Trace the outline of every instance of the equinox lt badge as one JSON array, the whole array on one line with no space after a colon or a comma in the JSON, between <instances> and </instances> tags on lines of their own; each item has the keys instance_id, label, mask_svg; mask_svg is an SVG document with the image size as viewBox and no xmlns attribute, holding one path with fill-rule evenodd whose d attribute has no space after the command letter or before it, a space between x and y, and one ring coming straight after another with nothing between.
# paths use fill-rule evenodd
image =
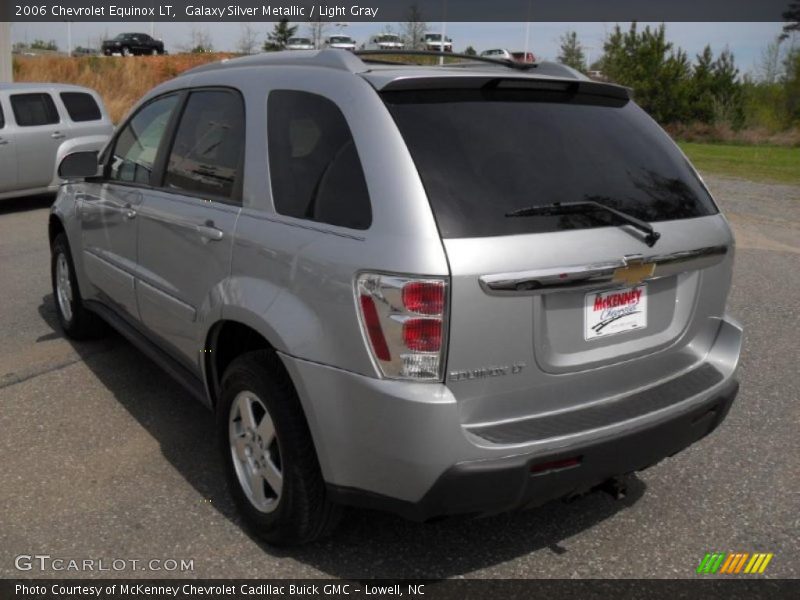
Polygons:
<instances>
[{"instance_id":1,"label":"equinox lt badge","mask_svg":"<svg viewBox=\"0 0 800 600\"><path fill-rule=\"evenodd\" d=\"M469 370L451 371L449 374L449 380L454 381L462 381L479 379L520 374L527 364L519 362L510 366L488 367Z\"/></svg>"}]
</instances>

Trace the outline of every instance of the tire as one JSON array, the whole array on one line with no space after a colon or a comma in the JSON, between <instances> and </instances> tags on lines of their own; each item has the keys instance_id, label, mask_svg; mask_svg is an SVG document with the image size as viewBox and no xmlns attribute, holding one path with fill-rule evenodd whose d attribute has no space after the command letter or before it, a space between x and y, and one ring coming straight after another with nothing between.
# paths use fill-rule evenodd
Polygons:
<instances>
[{"instance_id":1,"label":"tire","mask_svg":"<svg viewBox=\"0 0 800 600\"><path fill-rule=\"evenodd\" d=\"M95 314L85 308L81 297L69 246L66 235L60 232L53 241L51 255L51 280L56 311L60 326L66 335L73 339L82 340L100 337L105 333L105 326L101 319Z\"/></svg>"},{"instance_id":2,"label":"tire","mask_svg":"<svg viewBox=\"0 0 800 600\"><path fill-rule=\"evenodd\" d=\"M234 360L225 372L222 381L222 392L217 408L217 424L219 444L230 492L241 514L257 536L274 545L296 545L310 542L329 534L339 521L342 509L329 500L311 435L296 392L277 355L268 349L245 354Z\"/></svg>"}]
</instances>

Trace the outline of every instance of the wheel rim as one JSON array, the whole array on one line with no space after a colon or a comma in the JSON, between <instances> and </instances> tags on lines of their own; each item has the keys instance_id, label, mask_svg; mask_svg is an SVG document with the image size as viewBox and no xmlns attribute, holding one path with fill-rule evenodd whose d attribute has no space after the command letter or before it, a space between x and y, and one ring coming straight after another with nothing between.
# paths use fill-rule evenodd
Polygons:
<instances>
[{"instance_id":1,"label":"wheel rim","mask_svg":"<svg viewBox=\"0 0 800 600\"><path fill-rule=\"evenodd\" d=\"M232 404L229 419L229 439L233 464L241 488L253 506L261 512L269 513L275 510L281 497L283 484L282 465L279 446L273 422L262 400L251 391L242 391L235 398Z\"/></svg>"},{"instance_id":2,"label":"wheel rim","mask_svg":"<svg viewBox=\"0 0 800 600\"><path fill-rule=\"evenodd\" d=\"M63 318L67 322L72 321L72 304L73 296L68 263L64 252L58 254L56 265L56 291L59 308Z\"/></svg>"},{"instance_id":3,"label":"wheel rim","mask_svg":"<svg viewBox=\"0 0 800 600\"><path fill-rule=\"evenodd\" d=\"M151 55L155 55L154 56L158 54L158 51L156 49L152 49L151 51Z\"/></svg>"}]
</instances>

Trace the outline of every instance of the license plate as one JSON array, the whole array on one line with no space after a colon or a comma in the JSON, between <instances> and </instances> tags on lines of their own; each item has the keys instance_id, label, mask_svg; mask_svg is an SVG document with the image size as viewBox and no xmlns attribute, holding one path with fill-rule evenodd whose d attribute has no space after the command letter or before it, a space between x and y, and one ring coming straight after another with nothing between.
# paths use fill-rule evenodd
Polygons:
<instances>
[{"instance_id":1,"label":"license plate","mask_svg":"<svg viewBox=\"0 0 800 600\"><path fill-rule=\"evenodd\" d=\"M647 290L645 284L636 287L600 292L593 292L585 295L584 337L586 341L645 328L647 324Z\"/></svg>"}]
</instances>

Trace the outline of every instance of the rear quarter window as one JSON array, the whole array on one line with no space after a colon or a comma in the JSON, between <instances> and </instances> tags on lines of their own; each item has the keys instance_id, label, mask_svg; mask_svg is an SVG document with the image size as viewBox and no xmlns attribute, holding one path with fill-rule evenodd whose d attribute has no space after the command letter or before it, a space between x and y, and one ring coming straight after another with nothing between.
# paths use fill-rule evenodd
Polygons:
<instances>
[{"instance_id":1,"label":"rear quarter window","mask_svg":"<svg viewBox=\"0 0 800 600\"><path fill-rule=\"evenodd\" d=\"M60 97L67 111L71 120L75 122L82 122L100 120L102 117L100 109L94 98L90 94L82 92L61 92Z\"/></svg>"},{"instance_id":2,"label":"rear quarter window","mask_svg":"<svg viewBox=\"0 0 800 600\"><path fill-rule=\"evenodd\" d=\"M21 127L46 125L59 123L60 120L57 109L53 100L49 93L27 93L25 94L11 94L10 100L16 123Z\"/></svg>"},{"instance_id":3,"label":"rear quarter window","mask_svg":"<svg viewBox=\"0 0 800 600\"><path fill-rule=\"evenodd\" d=\"M370 227L372 219L371 204L362 166L351 131L343 114L334 102L319 95L300 91L276 90L270 94L268 102L268 137L269 163L275 209L280 214L353 229L364 230Z\"/></svg>"}]
</instances>

